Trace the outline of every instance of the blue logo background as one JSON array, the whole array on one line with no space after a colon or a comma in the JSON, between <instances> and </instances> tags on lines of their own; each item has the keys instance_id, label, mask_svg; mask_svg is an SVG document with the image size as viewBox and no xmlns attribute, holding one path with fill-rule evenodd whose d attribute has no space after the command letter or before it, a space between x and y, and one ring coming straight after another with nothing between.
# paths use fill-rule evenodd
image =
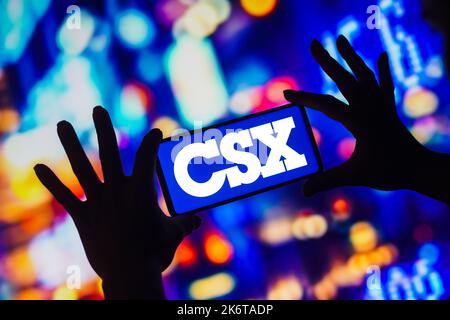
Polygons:
<instances>
[{"instance_id":1,"label":"blue logo background","mask_svg":"<svg viewBox=\"0 0 450 320\"><path fill-rule=\"evenodd\" d=\"M175 213L179 214L197 210L252 193L307 176L318 172L320 168L320 163L316 156L313 145L308 130L301 108L297 106L290 106L285 108L276 109L271 112L216 127L225 136L227 129L235 131L239 129L243 130L289 117L293 118L296 127L292 130L288 140L287 145L299 153L305 155L308 164L306 166L265 178L261 176L253 183L232 188L231 189L227 180L218 192L208 197L200 198L192 196L183 191L176 181L173 168L174 164L172 160L172 150L183 140L168 140L162 143L159 148L158 157L159 163L172 204ZM204 162L190 164L188 168L190 176L196 181L201 182L207 181L213 173L236 165L237 164L227 163L224 159L223 164L208 164ZM242 172L246 172L246 166L242 165L238 165ZM264 166L267 156L260 160ZM205 142L196 137L195 142ZM166 201L169 202L168 195L165 193ZM253 140L253 143L261 144L259 141ZM193 134L189 139L194 140ZM271 148L267 148L269 155ZM218 145L221 143L217 140ZM208 163L212 162L211 158Z\"/></svg>"}]
</instances>

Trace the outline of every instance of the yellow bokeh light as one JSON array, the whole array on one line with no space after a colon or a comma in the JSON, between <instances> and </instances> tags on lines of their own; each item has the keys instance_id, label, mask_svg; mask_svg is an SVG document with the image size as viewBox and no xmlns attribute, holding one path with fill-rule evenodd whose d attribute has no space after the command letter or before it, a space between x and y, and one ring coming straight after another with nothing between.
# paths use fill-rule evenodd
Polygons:
<instances>
[{"instance_id":1,"label":"yellow bokeh light","mask_svg":"<svg viewBox=\"0 0 450 320\"><path fill-rule=\"evenodd\" d=\"M233 276L227 273L218 273L205 278L194 281L191 285L189 289L189 293L192 298L200 300L211 299L223 296L229 293L234 289L235 285L235 281Z\"/></svg>"},{"instance_id":2,"label":"yellow bokeh light","mask_svg":"<svg viewBox=\"0 0 450 320\"><path fill-rule=\"evenodd\" d=\"M325 218L319 215L314 215L306 219L304 226L304 233L310 238L319 238L323 236L326 233L327 229L327 222Z\"/></svg>"},{"instance_id":3,"label":"yellow bokeh light","mask_svg":"<svg viewBox=\"0 0 450 320\"><path fill-rule=\"evenodd\" d=\"M6 133L11 132L17 129L19 125L20 117L19 113L15 110L11 108L6 108L4 109L0 109L0 133Z\"/></svg>"},{"instance_id":4,"label":"yellow bokeh light","mask_svg":"<svg viewBox=\"0 0 450 320\"><path fill-rule=\"evenodd\" d=\"M46 190L39 181L37 177L32 168L25 170L16 170L11 182L11 188L13 192L17 198L23 201L33 201L33 203L35 199L44 199L48 198L48 194ZM41 203L41 200L37 201Z\"/></svg>"},{"instance_id":5,"label":"yellow bokeh light","mask_svg":"<svg viewBox=\"0 0 450 320\"><path fill-rule=\"evenodd\" d=\"M244 10L249 14L256 17L261 17L266 16L272 12L275 8L277 4L277 0L241 0L241 5Z\"/></svg>"},{"instance_id":6,"label":"yellow bokeh light","mask_svg":"<svg viewBox=\"0 0 450 320\"><path fill-rule=\"evenodd\" d=\"M359 284L361 277L359 271L358 273L352 272L351 268L348 265L344 264L336 264L331 270L329 274L329 276L330 280L338 286L342 287L351 286Z\"/></svg>"},{"instance_id":7,"label":"yellow bokeh light","mask_svg":"<svg viewBox=\"0 0 450 320\"><path fill-rule=\"evenodd\" d=\"M199 0L189 7L184 13L176 22L174 26L174 32L175 36L180 36L186 32L191 35L202 38L202 37L206 37L212 34L217 30L218 26L229 18L231 11L231 6L228 0Z\"/></svg>"},{"instance_id":8,"label":"yellow bokeh light","mask_svg":"<svg viewBox=\"0 0 450 320\"><path fill-rule=\"evenodd\" d=\"M376 251L380 256L383 265L388 265L392 263L397 259L398 255L398 251L396 247L392 245L388 244L386 245L380 246Z\"/></svg>"},{"instance_id":9,"label":"yellow bokeh light","mask_svg":"<svg viewBox=\"0 0 450 320\"><path fill-rule=\"evenodd\" d=\"M152 128L157 128L161 130L163 134L163 137L166 138L170 137L175 134L176 134L176 130L180 128L178 122L171 118L166 116L164 116L159 118L153 123Z\"/></svg>"},{"instance_id":10,"label":"yellow bokeh light","mask_svg":"<svg viewBox=\"0 0 450 320\"><path fill-rule=\"evenodd\" d=\"M301 284L298 279L294 276L289 276L284 278L280 279L269 289L268 296L268 300L297 300L302 299L304 290Z\"/></svg>"},{"instance_id":11,"label":"yellow bokeh light","mask_svg":"<svg viewBox=\"0 0 450 320\"><path fill-rule=\"evenodd\" d=\"M102 280L101 278L98 278L95 284L96 286L96 288L99 294L104 298L104 294Z\"/></svg>"},{"instance_id":12,"label":"yellow bokeh light","mask_svg":"<svg viewBox=\"0 0 450 320\"><path fill-rule=\"evenodd\" d=\"M29 286L35 283L36 279L36 275L27 248L23 247L14 250L10 254L5 257L4 264L4 272L9 281L14 284L21 286Z\"/></svg>"},{"instance_id":13,"label":"yellow bokeh light","mask_svg":"<svg viewBox=\"0 0 450 320\"><path fill-rule=\"evenodd\" d=\"M348 261L348 267L355 270L359 270L363 273L364 273L371 263L370 258L369 260L369 255L365 254L354 254Z\"/></svg>"},{"instance_id":14,"label":"yellow bokeh light","mask_svg":"<svg viewBox=\"0 0 450 320\"><path fill-rule=\"evenodd\" d=\"M292 239L291 222L289 218L283 217L284 218L279 218L272 220L267 221L262 224L259 231L259 236L261 240L267 243L275 245L279 244L284 243Z\"/></svg>"},{"instance_id":15,"label":"yellow bokeh light","mask_svg":"<svg viewBox=\"0 0 450 320\"><path fill-rule=\"evenodd\" d=\"M350 230L350 240L355 251L358 252L366 252L371 250L375 248L377 244L378 239L376 230L372 226L372 225L367 222L358 222L353 225Z\"/></svg>"},{"instance_id":16,"label":"yellow bokeh light","mask_svg":"<svg viewBox=\"0 0 450 320\"><path fill-rule=\"evenodd\" d=\"M326 219L320 215L314 214L309 216L300 216L295 219L292 224L292 233L294 237L300 240L315 238L320 238L326 233L328 226Z\"/></svg>"},{"instance_id":17,"label":"yellow bokeh light","mask_svg":"<svg viewBox=\"0 0 450 320\"><path fill-rule=\"evenodd\" d=\"M333 282L332 280L327 277L323 279L318 283L314 286L313 291L316 298L316 299L321 300L329 300L334 299L337 293L337 288Z\"/></svg>"},{"instance_id":18,"label":"yellow bokeh light","mask_svg":"<svg viewBox=\"0 0 450 320\"><path fill-rule=\"evenodd\" d=\"M307 237L305 233L304 232L304 219L303 217L299 217L293 221L292 226L292 233L295 238L301 240L307 239Z\"/></svg>"},{"instance_id":19,"label":"yellow bokeh light","mask_svg":"<svg viewBox=\"0 0 450 320\"><path fill-rule=\"evenodd\" d=\"M408 90L405 95L403 107L405 114L412 118L417 118L432 114L436 111L439 103L439 100L436 94L430 90L422 87L417 87Z\"/></svg>"},{"instance_id":20,"label":"yellow bokeh light","mask_svg":"<svg viewBox=\"0 0 450 320\"><path fill-rule=\"evenodd\" d=\"M30 288L28 289L22 290L17 293L14 299L17 300L45 300L47 297L46 293L42 290L34 288Z\"/></svg>"},{"instance_id":21,"label":"yellow bokeh light","mask_svg":"<svg viewBox=\"0 0 450 320\"><path fill-rule=\"evenodd\" d=\"M27 218L23 220L20 224L21 230L30 235L34 235L43 230L49 227L52 223L54 215L51 204L52 203L46 202L31 208L26 214Z\"/></svg>"},{"instance_id":22,"label":"yellow bokeh light","mask_svg":"<svg viewBox=\"0 0 450 320\"><path fill-rule=\"evenodd\" d=\"M67 288L68 287L62 286L58 288L53 292L53 300L76 300L78 299L78 295L76 290Z\"/></svg>"}]
</instances>

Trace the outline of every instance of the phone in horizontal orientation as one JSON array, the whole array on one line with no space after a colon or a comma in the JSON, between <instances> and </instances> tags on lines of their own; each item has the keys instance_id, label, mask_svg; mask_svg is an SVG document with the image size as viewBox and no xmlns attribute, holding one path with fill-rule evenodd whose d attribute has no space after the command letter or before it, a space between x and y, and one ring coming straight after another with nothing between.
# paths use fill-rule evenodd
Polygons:
<instances>
[{"instance_id":1,"label":"phone in horizontal orientation","mask_svg":"<svg viewBox=\"0 0 450 320\"><path fill-rule=\"evenodd\" d=\"M157 173L168 209L172 215L192 213L225 204L303 179L322 171L322 163L309 121L304 107L290 104L204 128L183 133L163 140L159 146L157 166Z\"/></svg>"}]
</instances>

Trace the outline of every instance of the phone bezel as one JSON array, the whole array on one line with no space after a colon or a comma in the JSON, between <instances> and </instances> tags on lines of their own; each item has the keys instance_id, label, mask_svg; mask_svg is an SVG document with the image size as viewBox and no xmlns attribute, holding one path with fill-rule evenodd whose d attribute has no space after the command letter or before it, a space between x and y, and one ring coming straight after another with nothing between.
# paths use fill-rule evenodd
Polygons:
<instances>
[{"instance_id":1,"label":"phone bezel","mask_svg":"<svg viewBox=\"0 0 450 320\"><path fill-rule=\"evenodd\" d=\"M316 160L318 165L318 169L316 172L278 184L258 190L232 198L209 205L196 209L184 212L176 212L172 202L172 200L163 172L160 162L159 156L157 156L157 162L156 169L158 178L167 207L171 216L180 215L191 214L217 207L228 203L244 199L265 192L278 188L306 179L323 171L323 165L319 150L306 112L305 107L294 104L287 104L260 112L241 117L205 127L201 129L195 129L179 135L162 139L161 144L171 140L175 137L181 137L187 135L205 131L213 128L217 128L222 126L231 124L256 117L266 114L273 113L286 108L295 107L299 108L303 117L310 142L311 142Z\"/></svg>"}]
</instances>

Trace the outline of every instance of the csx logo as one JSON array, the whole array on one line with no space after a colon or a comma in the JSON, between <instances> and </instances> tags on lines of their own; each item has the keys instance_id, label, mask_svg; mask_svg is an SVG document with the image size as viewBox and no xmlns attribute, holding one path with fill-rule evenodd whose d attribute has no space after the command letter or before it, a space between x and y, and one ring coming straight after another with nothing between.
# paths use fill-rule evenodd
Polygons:
<instances>
[{"instance_id":1,"label":"csx logo","mask_svg":"<svg viewBox=\"0 0 450 320\"><path fill-rule=\"evenodd\" d=\"M219 146L216 139L211 139L202 143L193 143L183 148L176 156L174 160L174 176L180 187L188 194L195 197L208 197L219 191L227 180L231 188L253 183L261 176L265 178L280 174L284 172L299 168L308 165L304 154L300 154L287 145L290 134L295 125L292 116L282 119L236 132L227 133L221 140ZM228 161L238 165L214 172L206 182L195 181L189 174L188 167L193 159L199 157L210 159L221 155ZM261 165L259 158L254 154L240 150L236 150L234 146L238 145L242 148L252 147L255 139L271 149L265 165ZM247 166L245 173L239 170L238 164Z\"/></svg>"}]
</instances>

